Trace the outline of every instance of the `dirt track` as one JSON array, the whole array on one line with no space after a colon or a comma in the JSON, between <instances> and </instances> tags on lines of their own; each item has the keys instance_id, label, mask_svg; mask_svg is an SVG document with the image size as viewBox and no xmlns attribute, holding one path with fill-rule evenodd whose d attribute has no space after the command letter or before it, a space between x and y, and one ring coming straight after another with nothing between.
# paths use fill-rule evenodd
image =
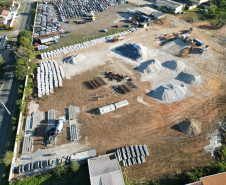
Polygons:
<instances>
[{"instance_id":1,"label":"dirt track","mask_svg":"<svg viewBox=\"0 0 226 185\"><path fill-rule=\"evenodd\" d=\"M124 171L128 179L141 180L150 180L164 177L200 166L210 164L214 159L210 157L210 153L204 153L204 146L210 143L206 138L206 134L217 128L217 117L225 115L225 111L226 85L224 81L225 77L225 58L222 47L218 42L211 31L195 29L192 34L192 38L198 38L210 46L209 52L212 56L201 56L196 51L184 58L206 79L205 84L201 89L191 86L193 96L182 101L170 104L157 104L154 99L146 95L146 90L151 88L150 82L139 82L140 74L129 65L120 61L116 58L108 59L116 62L113 64L108 62L104 65L94 68L81 74L76 75L69 80L63 80L64 87L56 91L51 99L41 101L40 110L47 111L52 108L56 109L60 114L64 114L64 109L70 105L76 105L82 110L78 121L81 125L80 133L81 137L80 143L84 144L89 143L90 147L97 150L97 155L102 154L117 148L132 145L145 144L148 146L150 157L145 157L146 163L125 168ZM84 85L85 82L101 75L106 71L113 70L117 70L123 74L125 72L118 67L116 61L131 71L134 80L133 83L139 87L128 94L115 96L103 86L101 89L91 90ZM156 47L156 36L162 33L171 32L189 28L178 22L178 27L166 28L158 24L148 28L149 32L144 30L127 36L125 42L134 42L143 44L149 47ZM202 131L201 135L192 138L178 131L177 125L182 118L194 118L202 123ZM130 105L104 115L98 115L94 113L94 109L101 106L125 99L129 100ZM97 52L106 50L113 44L109 43L106 43L74 53L82 53ZM103 100L97 101L93 101L93 94L103 89L108 95ZM139 95L151 106L148 106L138 103L137 98ZM64 58L73 53L60 56ZM169 26L169 20L167 20L165 26ZM205 92L213 92L206 96ZM54 59L59 60L59 56Z\"/></svg>"}]
</instances>

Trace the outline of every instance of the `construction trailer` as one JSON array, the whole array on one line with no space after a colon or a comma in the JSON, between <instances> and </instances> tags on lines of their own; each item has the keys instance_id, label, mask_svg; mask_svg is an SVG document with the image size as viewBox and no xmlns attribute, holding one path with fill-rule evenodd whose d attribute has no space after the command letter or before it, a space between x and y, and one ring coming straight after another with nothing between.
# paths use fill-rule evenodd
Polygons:
<instances>
[{"instance_id":1,"label":"construction trailer","mask_svg":"<svg viewBox=\"0 0 226 185\"><path fill-rule=\"evenodd\" d=\"M126 100L118 102L112 104L101 107L98 108L98 112L100 115L114 111L115 109L123 107L129 104L130 103Z\"/></svg>"}]
</instances>

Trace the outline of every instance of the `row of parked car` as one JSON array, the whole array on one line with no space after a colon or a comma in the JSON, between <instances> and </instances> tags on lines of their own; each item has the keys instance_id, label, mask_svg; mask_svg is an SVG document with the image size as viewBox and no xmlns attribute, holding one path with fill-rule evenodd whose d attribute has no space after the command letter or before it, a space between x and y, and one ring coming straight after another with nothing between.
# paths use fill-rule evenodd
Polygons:
<instances>
[{"instance_id":1,"label":"row of parked car","mask_svg":"<svg viewBox=\"0 0 226 185\"><path fill-rule=\"evenodd\" d=\"M38 13L39 13L36 19L36 23L34 37L42 36L44 35L48 35L52 33L59 32L57 31L63 32L63 27L61 27L59 21L58 23L57 18L53 18L53 13L51 11L51 7L50 7L45 4L40 3L38 7Z\"/></svg>"},{"instance_id":2,"label":"row of parked car","mask_svg":"<svg viewBox=\"0 0 226 185\"><path fill-rule=\"evenodd\" d=\"M55 3L60 14L61 20L63 21L66 19L74 18L78 17L82 17L87 16L88 13L93 12L101 12L106 9L107 9L108 6L123 4L127 1L123 0L101 0L93 2L86 2L69 0L66 0L62 1L56 1Z\"/></svg>"}]
</instances>

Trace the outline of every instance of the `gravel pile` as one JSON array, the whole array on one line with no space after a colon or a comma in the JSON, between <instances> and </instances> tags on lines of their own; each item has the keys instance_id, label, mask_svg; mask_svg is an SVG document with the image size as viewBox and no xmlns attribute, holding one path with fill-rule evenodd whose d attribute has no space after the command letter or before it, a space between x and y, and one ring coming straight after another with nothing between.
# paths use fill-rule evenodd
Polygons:
<instances>
[{"instance_id":1,"label":"gravel pile","mask_svg":"<svg viewBox=\"0 0 226 185\"><path fill-rule=\"evenodd\" d=\"M188 120L190 119L186 119L184 120L178 124L178 126L181 132L182 132L190 136L196 136L200 134L201 132L201 123L196 120L192 119Z\"/></svg>"},{"instance_id":2,"label":"gravel pile","mask_svg":"<svg viewBox=\"0 0 226 185\"><path fill-rule=\"evenodd\" d=\"M160 62L157 60L151 60L141 63L141 65L137 67L137 70L142 73L148 73L146 74L154 73L158 72L161 68L162 67L161 62Z\"/></svg>"},{"instance_id":3,"label":"gravel pile","mask_svg":"<svg viewBox=\"0 0 226 185\"><path fill-rule=\"evenodd\" d=\"M183 71L185 67L185 64L184 63L180 61L173 60L171 61L167 61L161 65L172 70L177 71L175 72L182 71Z\"/></svg>"},{"instance_id":4,"label":"gravel pile","mask_svg":"<svg viewBox=\"0 0 226 185\"><path fill-rule=\"evenodd\" d=\"M166 103L169 103L179 101L184 99L188 89L187 88L184 84L176 85L178 84L169 84L167 85L162 85L157 88L149 93L149 97L150 96L156 99L157 99Z\"/></svg>"},{"instance_id":5,"label":"gravel pile","mask_svg":"<svg viewBox=\"0 0 226 185\"><path fill-rule=\"evenodd\" d=\"M147 57L147 48L144 46L140 44L134 43L128 43L130 44L125 44L116 48L115 47L115 51L121 55L130 59L134 61L138 61L143 60Z\"/></svg>"},{"instance_id":6,"label":"gravel pile","mask_svg":"<svg viewBox=\"0 0 226 185\"><path fill-rule=\"evenodd\" d=\"M85 56L84 56L80 54L76 54L78 55L73 55L67 59L63 61L65 62L63 63L71 64L75 65L81 63L83 60L84 62Z\"/></svg>"},{"instance_id":7,"label":"gravel pile","mask_svg":"<svg viewBox=\"0 0 226 185\"><path fill-rule=\"evenodd\" d=\"M185 83L194 85L198 85L202 83L202 79L200 75L198 74L194 74L185 72L181 72L176 78L176 79L184 82Z\"/></svg>"}]
</instances>

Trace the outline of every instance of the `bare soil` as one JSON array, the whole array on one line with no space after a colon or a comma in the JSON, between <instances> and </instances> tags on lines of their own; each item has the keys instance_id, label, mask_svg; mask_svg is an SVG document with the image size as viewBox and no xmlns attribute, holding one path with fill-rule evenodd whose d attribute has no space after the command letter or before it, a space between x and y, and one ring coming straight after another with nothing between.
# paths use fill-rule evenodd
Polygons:
<instances>
[{"instance_id":1,"label":"bare soil","mask_svg":"<svg viewBox=\"0 0 226 185\"><path fill-rule=\"evenodd\" d=\"M201 89L191 85L193 96L179 102L168 104L159 104L152 98L146 95L146 90L151 88L150 82L140 82L140 74L135 70L129 64L122 62L117 58L108 58L115 63L106 62L105 65L99 66L75 76L68 80L63 80L63 88L59 89L55 89L55 93L48 100L46 96L41 100L40 111L46 111L53 109L59 111L59 115L64 115L66 106L73 105L80 107L81 111L80 116L78 121L81 125L80 134L81 138L79 142L83 144L89 143L91 148L97 149L97 156L113 150L117 148L133 145L146 144L149 150L150 156L145 158L147 163L132 166L124 169L127 180L146 180L164 178L168 176L212 163L215 159L211 157L210 153L204 152L204 146L210 143L205 136L218 127L218 123L217 118L224 116L226 112L225 108L226 104L225 62L225 54L223 51L221 43L219 43L217 37L213 37L213 32L196 28L192 33L191 37L200 39L210 46L209 52L213 55L200 55L197 51L185 57L195 68L205 80L205 84ZM127 75L127 69L133 79L133 82L138 88L124 95L117 93L117 97L107 88L113 83L118 83L109 81L105 78L109 84L105 87L103 86L95 90L89 88L85 82L103 75L105 71L112 71L123 75ZM152 48L157 47L156 40L156 36L159 32L166 33L173 32L190 28L179 21L177 27L164 27L159 24L155 24L156 29L148 29L126 36L125 42L130 43L140 43ZM176 126L182 118L192 118L202 123L202 130L201 134L195 137L191 137L179 131ZM128 106L118 109L113 112L103 115L96 115L96 108L125 99L129 102ZM62 59L73 54L104 51L110 48L113 43L104 43L77 52L73 52L63 55L55 57L56 60L60 58ZM138 95L151 106L140 104L137 100ZM99 96L105 94L104 99L95 102L93 97ZM62 133L62 144L68 142L65 135ZM206 92L211 92L211 95L205 95ZM170 23L168 19L165 19L166 23ZM216 34L222 34L222 31Z\"/></svg>"}]
</instances>

